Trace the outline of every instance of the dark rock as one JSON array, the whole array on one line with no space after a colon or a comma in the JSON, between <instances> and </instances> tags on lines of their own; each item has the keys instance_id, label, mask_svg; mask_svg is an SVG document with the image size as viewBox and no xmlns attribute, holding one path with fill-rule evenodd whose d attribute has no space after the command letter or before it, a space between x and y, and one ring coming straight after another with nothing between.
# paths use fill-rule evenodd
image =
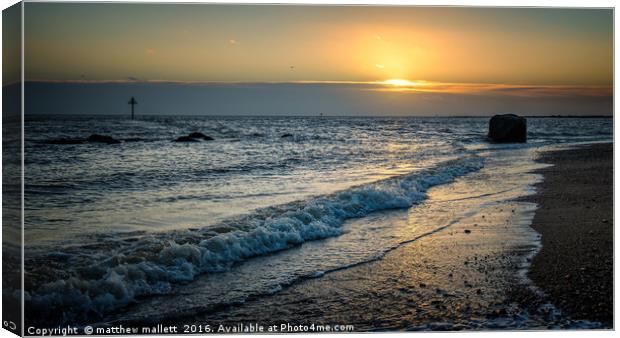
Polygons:
<instances>
[{"instance_id":1,"label":"dark rock","mask_svg":"<svg viewBox=\"0 0 620 338\"><path fill-rule=\"evenodd\" d=\"M293 135L289 133L287 133L282 135L281 134L281 138L289 138L293 137Z\"/></svg>"},{"instance_id":2,"label":"dark rock","mask_svg":"<svg viewBox=\"0 0 620 338\"><path fill-rule=\"evenodd\" d=\"M86 139L86 141L90 142L112 144L119 143L121 142L109 136L96 134L93 134Z\"/></svg>"},{"instance_id":3,"label":"dark rock","mask_svg":"<svg viewBox=\"0 0 620 338\"><path fill-rule=\"evenodd\" d=\"M489 122L489 126L488 137L491 141L501 143L522 143L526 142L527 136L527 124L525 118L512 114L505 114L501 115L496 115L491 118Z\"/></svg>"},{"instance_id":4,"label":"dark rock","mask_svg":"<svg viewBox=\"0 0 620 338\"><path fill-rule=\"evenodd\" d=\"M472 230L466 229L465 228L464 233L468 234L472 232L470 231Z\"/></svg>"},{"instance_id":5,"label":"dark rock","mask_svg":"<svg viewBox=\"0 0 620 338\"><path fill-rule=\"evenodd\" d=\"M181 136L174 141L177 142L200 142L197 139L189 137L190 136Z\"/></svg>"},{"instance_id":6,"label":"dark rock","mask_svg":"<svg viewBox=\"0 0 620 338\"><path fill-rule=\"evenodd\" d=\"M193 132L186 136L182 136L176 139L175 142L198 142L199 139L206 140L204 141L209 141L214 140L213 138L202 133L198 132Z\"/></svg>"},{"instance_id":7,"label":"dark rock","mask_svg":"<svg viewBox=\"0 0 620 338\"><path fill-rule=\"evenodd\" d=\"M48 144L65 145L83 144L84 142L84 140L78 139L66 139L62 138L64 139L54 139L45 141L44 143Z\"/></svg>"},{"instance_id":8,"label":"dark rock","mask_svg":"<svg viewBox=\"0 0 620 338\"><path fill-rule=\"evenodd\" d=\"M210 140L214 140L213 138L202 133L198 132L194 132L188 135L189 138L197 139L201 139L209 141Z\"/></svg>"}]
</instances>

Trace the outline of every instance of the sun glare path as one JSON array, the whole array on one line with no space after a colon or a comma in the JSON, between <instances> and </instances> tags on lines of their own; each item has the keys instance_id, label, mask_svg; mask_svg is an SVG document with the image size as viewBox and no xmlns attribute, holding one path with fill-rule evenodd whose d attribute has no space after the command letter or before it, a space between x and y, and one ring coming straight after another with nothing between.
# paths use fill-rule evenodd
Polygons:
<instances>
[{"instance_id":1,"label":"sun glare path","mask_svg":"<svg viewBox=\"0 0 620 338\"><path fill-rule=\"evenodd\" d=\"M403 87L408 86L416 86L418 83L403 79L390 79L385 81L382 83L388 85Z\"/></svg>"}]
</instances>

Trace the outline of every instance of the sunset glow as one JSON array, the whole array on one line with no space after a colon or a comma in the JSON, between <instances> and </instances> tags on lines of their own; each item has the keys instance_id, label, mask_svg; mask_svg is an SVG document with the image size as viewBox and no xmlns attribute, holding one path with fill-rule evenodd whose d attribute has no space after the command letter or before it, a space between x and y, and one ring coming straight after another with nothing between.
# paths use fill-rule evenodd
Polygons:
<instances>
[{"instance_id":1,"label":"sunset glow","mask_svg":"<svg viewBox=\"0 0 620 338\"><path fill-rule=\"evenodd\" d=\"M419 82L412 82L408 80L402 79L391 79L383 82L384 84L389 85L400 87L409 87L416 86L420 84Z\"/></svg>"},{"instance_id":2,"label":"sunset glow","mask_svg":"<svg viewBox=\"0 0 620 338\"><path fill-rule=\"evenodd\" d=\"M270 113L276 108L264 102L238 100L237 94L261 86L278 91L289 106L279 103L278 109L299 110L299 102L286 101L301 95L297 88L313 88L304 92L307 111L332 111L336 114L379 113L374 107L389 107L387 114L453 114L459 110L474 114L505 109L507 96L521 106L543 115L563 112L601 114L611 112L613 84L613 11L608 9L531 8L479 8L392 6L338 6L163 4L93 3L88 4L28 2L25 7L25 78L28 82L91 85L109 84L126 85L195 86L213 93L216 88L230 88L230 93L221 97L221 103L211 100L208 107L215 112L232 111ZM194 96L196 112L207 92ZM518 101L534 98L541 102ZM163 110L161 102L153 111ZM46 111L50 108L42 105L38 109ZM361 105L360 97L369 101ZM470 103L465 106L464 95Z\"/></svg>"},{"instance_id":3,"label":"sunset glow","mask_svg":"<svg viewBox=\"0 0 620 338\"><path fill-rule=\"evenodd\" d=\"M298 81L330 81L383 82L395 86L411 86L418 83L410 79L449 83L490 83L552 85L612 85L612 43L611 10L462 8L297 6L242 6L190 4L181 6L158 4L69 4L28 3L25 10L27 80L120 80L127 79L206 82L213 81L283 82Z\"/></svg>"}]
</instances>

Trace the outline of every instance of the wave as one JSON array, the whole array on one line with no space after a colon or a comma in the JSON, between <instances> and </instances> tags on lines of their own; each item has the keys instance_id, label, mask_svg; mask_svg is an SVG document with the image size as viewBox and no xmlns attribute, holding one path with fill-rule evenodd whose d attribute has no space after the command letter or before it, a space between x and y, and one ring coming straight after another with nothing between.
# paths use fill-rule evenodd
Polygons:
<instances>
[{"instance_id":1,"label":"wave","mask_svg":"<svg viewBox=\"0 0 620 338\"><path fill-rule=\"evenodd\" d=\"M355 187L332 194L258 210L252 214L224 222L218 226L195 230L148 234L134 238L102 240L96 245L77 247L26 262L32 280L39 280L38 286L31 287L27 296L27 307L30 317L38 322L60 323L88 321L125 306L145 296L170 293L173 284L190 282L200 274L221 272L252 257L287 249L308 241L337 236L343 233L343 223L348 219L362 217L374 211L410 207L424 200L428 189L433 186L452 182L458 177L480 169L483 165L483 157L471 156L441 163L436 167Z\"/></svg>"}]
</instances>

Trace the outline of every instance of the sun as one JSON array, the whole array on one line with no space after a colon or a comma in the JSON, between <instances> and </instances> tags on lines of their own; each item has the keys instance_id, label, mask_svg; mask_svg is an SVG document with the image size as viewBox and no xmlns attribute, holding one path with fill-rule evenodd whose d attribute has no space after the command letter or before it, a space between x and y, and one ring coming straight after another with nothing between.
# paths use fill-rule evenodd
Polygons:
<instances>
[{"instance_id":1,"label":"sun","mask_svg":"<svg viewBox=\"0 0 620 338\"><path fill-rule=\"evenodd\" d=\"M416 84L417 83L408 80L402 79L391 79L384 81L383 84L388 85L390 85L400 87L415 86Z\"/></svg>"}]
</instances>

